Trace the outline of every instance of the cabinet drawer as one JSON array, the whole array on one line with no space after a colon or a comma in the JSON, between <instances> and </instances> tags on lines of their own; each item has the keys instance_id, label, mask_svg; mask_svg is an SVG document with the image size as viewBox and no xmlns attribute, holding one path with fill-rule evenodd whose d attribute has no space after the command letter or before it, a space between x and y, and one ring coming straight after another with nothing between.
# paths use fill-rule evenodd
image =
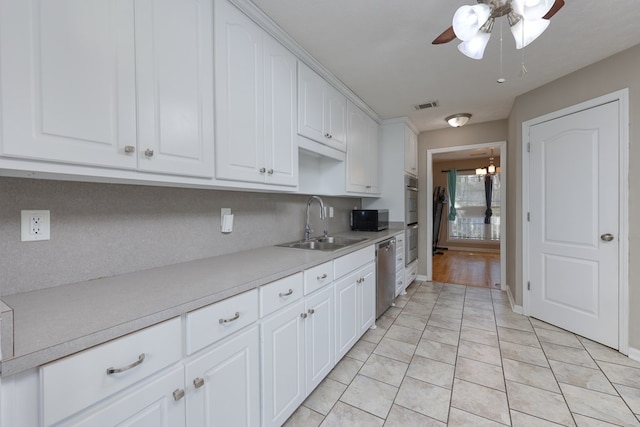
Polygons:
<instances>
[{"instance_id":1,"label":"cabinet drawer","mask_svg":"<svg viewBox=\"0 0 640 427\"><path fill-rule=\"evenodd\" d=\"M304 294L307 295L325 286L333 281L333 260L304 271Z\"/></svg>"},{"instance_id":2,"label":"cabinet drawer","mask_svg":"<svg viewBox=\"0 0 640 427\"><path fill-rule=\"evenodd\" d=\"M277 310L301 298L303 294L303 273L298 273L265 285L260 288L260 317L264 317Z\"/></svg>"},{"instance_id":3,"label":"cabinet drawer","mask_svg":"<svg viewBox=\"0 0 640 427\"><path fill-rule=\"evenodd\" d=\"M405 270L405 274L406 280L407 285L410 284L416 279L417 275L417 269L418 265L417 261L414 261L413 263L408 266Z\"/></svg>"},{"instance_id":4,"label":"cabinet drawer","mask_svg":"<svg viewBox=\"0 0 640 427\"><path fill-rule=\"evenodd\" d=\"M186 354L191 354L231 334L256 321L258 317L258 295L257 290L251 290L186 314Z\"/></svg>"},{"instance_id":5,"label":"cabinet drawer","mask_svg":"<svg viewBox=\"0 0 640 427\"><path fill-rule=\"evenodd\" d=\"M181 323L179 318L170 320L46 365L40 368L42 413L44 425L51 425L119 391L175 362L179 361L182 355L181 347Z\"/></svg>"},{"instance_id":6,"label":"cabinet drawer","mask_svg":"<svg viewBox=\"0 0 640 427\"><path fill-rule=\"evenodd\" d=\"M402 270L397 270L396 279L396 285L395 290L396 288L396 296L397 296L406 288L405 283L405 274L404 269Z\"/></svg>"},{"instance_id":7,"label":"cabinet drawer","mask_svg":"<svg viewBox=\"0 0 640 427\"><path fill-rule=\"evenodd\" d=\"M375 259L375 244L338 258L334 260L334 279L340 278L346 274Z\"/></svg>"}]
</instances>

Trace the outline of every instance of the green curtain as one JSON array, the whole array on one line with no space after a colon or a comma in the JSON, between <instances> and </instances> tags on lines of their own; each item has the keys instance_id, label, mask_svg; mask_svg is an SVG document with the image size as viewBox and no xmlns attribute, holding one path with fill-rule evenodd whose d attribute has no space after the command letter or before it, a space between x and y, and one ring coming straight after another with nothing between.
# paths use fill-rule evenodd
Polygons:
<instances>
[{"instance_id":1,"label":"green curtain","mask_svg":"<svg viewBox=\"0 0 640 427\"><path fill-rule=\"evenodd\" d=\"M450 201L449 206L449 210L448 217L449 221L455 221L456 217L455 200L456 193L457 171L456 169L452 169L448 171L447 180L448 184L449 200Z\"/></svg>"}]
</instances>

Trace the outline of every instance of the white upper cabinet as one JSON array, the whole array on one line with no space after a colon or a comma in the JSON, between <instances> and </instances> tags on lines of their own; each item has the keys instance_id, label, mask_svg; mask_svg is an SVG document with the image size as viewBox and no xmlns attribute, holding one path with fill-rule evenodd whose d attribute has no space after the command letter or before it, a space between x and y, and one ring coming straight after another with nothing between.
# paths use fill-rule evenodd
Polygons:
<instances>
[{"instance_id":1,"label":"white upper cabinet","mask_svg":"<svg viewBox=\"0 0 640 427\"><path fill-rule=\"evenodd\" d=\"M405 136L405 172L412 175L416 176L418 175L417 158L418 153L417 144L417 136L412 130L407 127L406 126L404 130Z\"/></svg>"},{"instance_id":2,"label":"white upper cabinet","mask_svg":"<svg viewBox=\"0 0 640 427\"><path fill-rule=\"evenodd\" d=\"M346 97L303 63L298 62L298 133L303 136L344 152L347 148L346 127Z\"/></svg>"},{"instance_id":3,"label":"white upper cabinet","mask_svg":"<svg viewBox=\"0 0 640 427\"><path fill-rule=\"evenodd\" d=\"M170 173L181 175L212 177L214 148L213 109L212 0L135 0L135 10L136 70L137 74L138 158L139 169L143 171Z\"/></svg>"},{"instance_id":4,"label":"white upper cabinet","mask_svg":"<svg viewBox=\"0 0 640 427\"><path fill-rule=\"evenodd\" d=\"M379 193L378 173L379 165L378 152L379 148L378 137L378 124L352 103L348 101L347 110L348 125L347 130L348 141L347 160L347 170L346 175L347 179L346 188L347 192L374 194Z\"/></svg>"},{"instance_id":5,"label":"white upper cabinet","mask_svg":"<svg viewBox=\"0 0 640 427\"><path fill-rule=\"evenodd\" d=\"M183 175L212 177L213 169L212 16L211 1L187 0L134 1L130 0L45 1L27 0L5 0L0 6L0 85L2 89L2 123L1 154L8 157Z\"/></svg>"},{"instance_id":6,"label":"white upper cabinet","mask_svg":"<svg viewBox=\"0 0 640 427\"><path fill-rule=\"evenodd\" d=\"M215 26L216 116L217 120L216 141L216 178L250 182L296 186L298 173L297 143L295 138L296 120L295 104L296 60L291 53L268 35L244 14L226 1L217 1L216 5Z\"/></svg>"}]
</instances>

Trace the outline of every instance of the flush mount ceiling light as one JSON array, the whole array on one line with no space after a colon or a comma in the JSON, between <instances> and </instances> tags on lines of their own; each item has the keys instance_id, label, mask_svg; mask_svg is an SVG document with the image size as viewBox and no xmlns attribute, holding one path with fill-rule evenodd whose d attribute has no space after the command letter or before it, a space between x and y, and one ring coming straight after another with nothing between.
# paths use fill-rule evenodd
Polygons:
<instances>
[{"instance_id":1,"label":"flush mount ceiling light","mask_svg":"<svg viewBox=\"0 0 640 427\"><path fill-rule=\"evenodd\" d=\"M457 37L463 42L458 45L460 52L473 59L482 59L496 19L506 16L512 33L516 42L516 48L521 49L532 42L545 31L549 24L549 19L559 11L564 5L564 0L477 0L477 5L464 5L459 8L454 15L452 25L435 39L431 44L440 44L449 42Z\"/></svg>"},{"instance_id":2,"label":"flush mount ceiling light","mask_svg":"<svg viewBox=\"0 0 640 427\"><path fill-rule=\"evenodd\" d=\"M468 113L458 113L460 114L455 114L447 117L445 120L450 126L455 127L460 127L464 125L468 122L472 115Z\"/></svg>"}]
</instances>

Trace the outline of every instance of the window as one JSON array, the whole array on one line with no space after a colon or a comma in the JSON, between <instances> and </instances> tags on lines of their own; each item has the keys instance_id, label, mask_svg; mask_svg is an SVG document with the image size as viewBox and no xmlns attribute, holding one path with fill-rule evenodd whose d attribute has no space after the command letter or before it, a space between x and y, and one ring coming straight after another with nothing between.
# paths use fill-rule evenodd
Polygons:
<instances>
[{"instance_id":1,"label":"window","mask_svg":"<svg viewBox=\"0 0 640 427\"><path fill-rule=\"evenodd\" d=\"M492 213L489 224L484 224L486 207L484 176L458 174L456 180L456 196L455 205L457 213L456 220L448 222L448 240L500 241L500 219L501 215L500 202L500 174L493 175L492 184L492 199L491 203Z\"/></svg>"}]
</instances>

